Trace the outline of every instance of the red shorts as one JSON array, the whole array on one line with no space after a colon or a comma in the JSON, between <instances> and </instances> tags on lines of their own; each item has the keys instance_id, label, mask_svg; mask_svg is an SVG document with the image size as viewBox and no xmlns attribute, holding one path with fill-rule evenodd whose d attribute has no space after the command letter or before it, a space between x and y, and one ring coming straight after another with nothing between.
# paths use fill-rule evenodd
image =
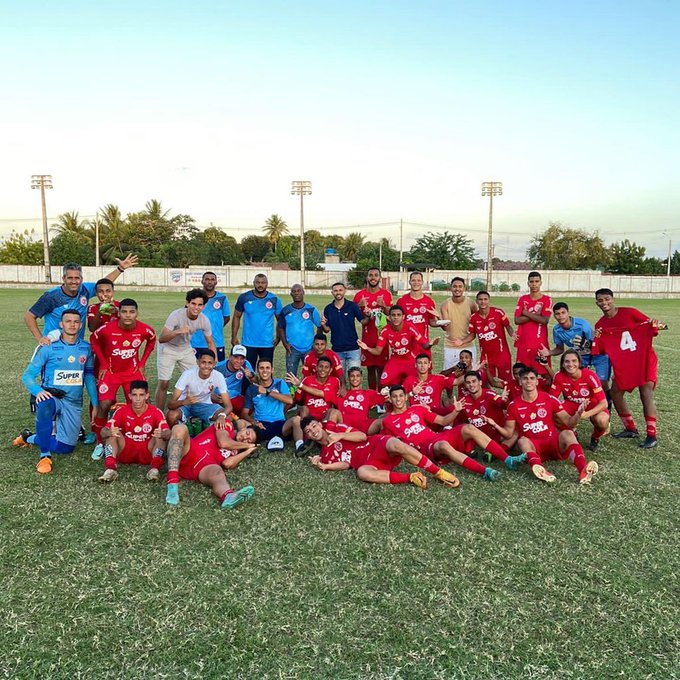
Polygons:
<instances>
[{"instance_id":1,"label":"red shorts","mask_svg":"<svg viewBox=\"0 0 680 680\"><path fill-rule=\"evenodd\" d=\"M539 375L547 375L547 369L546 365L540 364L536 359L538 352L538 348L526 347L516 347L516 361L524 364L536 370ZM549 356L548 361L552 367L551 359Z\"/></svg>"},{"instance_id":2,"label":"red shorts","mask_svg":"<svg viewBox=\"0 0 680 680\"><path fill-rule=\"evenodd\" d=\"M403 385L407 377L417 375L417 371L414 358L409 356L407 359L396 358L392 357L385 365L380 378L381 385L393 386L394 385Z\"/></svg>"},{"instance_id":3,"label":"red shorts","mask_svg":"<svg viewBox=\"0 0 680 680\"><path fill-rule=\"evenodd\" d=\"M446 430L438 434L428 445L424 453L428 457L432 459L435 454L433 450L436 443L440 441L446 441L455 449L460 452L467 454L471 452L475 446L475 442L471 439L466 441L463 439L462 432L464 425L456 425L450 430Z\"/></svg>"},{"instance_id":4,"label":"red shorts","mask_svg":"<svg viewBox=\"0 0 680 680\"><path fill-rule=\"evenodd\" d=\"M117 374L107 371L103 378L98 383L98 397L100 401L115 401L117 393L122 386L125 400L128 401L129 386L132 381L137 380L145 380L140 372L129 374Z\"/></svg>"},{"instance_id":5,"label":"red shorts","mask_svg":"<svg viewBox=\"0 0 680 680\"><path fill-rule=\"evenodd\" d=\"M138 442L130 440L126 438L124 448L118 454L116 459L118 463L127 464L151 465L152 453L149 448L149 442Z\"/></svg>"},{"instance_id":6,"label":"red shorts","mask_svg":"<svg viewBox=\"0 0 680 680\"><path fill-rule=\"evenodd\" d=\"M370 418L357 418L356 416L352 418L346 417L345 414L342 414L343 421L342 419L343 424L349 425L351 427L362 432L366 433L371 424L375 421Z\"/></svg>"},{"instance_id":7,"label":"red shorts","mask_svg":"<svg viewBox=\"0 0 680 680\"><path fill-rule=\"evenodd\" d=\"M492 377L496 377L507 382L512 381L512 362L510 354L507 355L487 356L488 366L488 371Z\"/></svg>"},{"instance_id":8,"label":"red shorts","mask_svg":"<svg viewBox=\"0 0 680 680\"><path fill-rule=\"evenodd\" d=\"M182 479L189 480L198 480L200 472L203 468L209 465L216 465L221 466L223 458L220 452L209 447L198 447L192 442L189 450L180 461L179 470L179 474Z\"/></svg>"},{"instance_id":9,"label":"red shorts","mask_svg":"<svg viewBox=\"0 0 680 680\"><path fill-rule=\"evenodd\" d=\"M564 460L567 456L566 452L560 454L559 443L559 433L555 432L552 436L546 438L536 439L528 438L542 462L549 460Z\"/></svg>"},{"instance_id":10,"label":"red shorts","mask_svg":"<svg viewBox=\"0 0 680 680\"><path fill-rule=\"evenodd\" d=\"M385 347L382 353L376 356L369 352L361 351L361 365L365 367L377 367L382 368L387 363L389 356L389 351L387 347ZM370 345L375 343L366 343Z\"/></svg>"},{"instance_id":11,"label":"red shorts","mask_svg":"<svg viewBox=\"0 0 680 680\"><path fill-rule=\"evenodd\" d=\"M387 443L391 437L388 435L374 435L369 437L369 441L372 445L369 449L368 453L363 461L358 461L357 469L361 465L368 465L380 470L384 470L391 471L398 466L402 459L399 455L391 456L387 450Z\"/></svg>"},{"instance_id":12,"label":"red shorts","mask_svg":"<svg viewBox=\"0 0 680 680\"><path fill-rule=\"evenodd\" d=\"M230 399L233 408L233 412L240 416L244 403L244 399L243 395L239 395Z\"/></svg>"}]
</instances>

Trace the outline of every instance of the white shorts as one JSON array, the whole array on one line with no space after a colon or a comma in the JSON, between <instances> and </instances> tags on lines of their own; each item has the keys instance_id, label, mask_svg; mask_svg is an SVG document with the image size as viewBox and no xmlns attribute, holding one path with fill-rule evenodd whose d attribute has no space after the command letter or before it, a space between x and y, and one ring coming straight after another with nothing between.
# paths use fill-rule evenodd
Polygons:
<instances>
[{"instance_id":1,"label":"white shorts","mask_svg":"<svg viewBox=\"0 0 680 680\"><path fill-rule=\"evenodd\" d=\"M157 348L157 366L158 380L165 381L170 381L172 377L176 364L179 363L182 371L196 367L197 363L195 354L192 348L179 352L170 347L164 347L160 342Z\"/></svg>"},{"instance_id":2,"label":"white shorts","mask_svg":"<svg viewBox=\"0 0 680 680\"><path fill-rule=\"evenodd\" d=\"M443 370L450 368L457 364L460 360L460 355L461 351L469 351L472 355L473 364L477 362L477 352L475 344L468 347L454 348L444 347L444 353Z\"/></svg>"}]
</instances>

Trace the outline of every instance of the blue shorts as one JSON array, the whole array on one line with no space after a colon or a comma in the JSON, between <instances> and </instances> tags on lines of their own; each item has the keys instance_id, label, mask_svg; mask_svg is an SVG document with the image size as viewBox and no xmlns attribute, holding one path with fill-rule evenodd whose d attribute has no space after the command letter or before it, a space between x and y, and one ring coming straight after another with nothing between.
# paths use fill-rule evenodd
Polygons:
<instances>
[{"instance_id":1,"label":"blue shorts","mask_svg":"<svg viewBox=\"0 0 680 680\"><path fill-rule=\"evenodd\" d=\"M267 441L274 437L283 437L282 432L284 426L287 421L285 420L273 421L259 421L264 426L264 430L257 427L254 428L257 435L258 442L263 441Z\"/></svg>"},{"instance_id":2,"label":"blue shorts","mask_svg":"<svg viewBox=\"0 0 680 680\"><path fill-rule=\"evenodd\" d=\"M47 418L56 420L56 432L54 432L57 440L67 447L75 447L78 442L81 426L82 404L77 405L64 399L51 397L53 398L44 401L37 404L37 419Z\"/></svg>"},{"instance_id":3,"label":"blue shorts","mask_svg":"<svg viewBox=\"0 0 680 680\"><path fill-rule=\"evenodd\" d=\"M611 376L611 363L607 355L591 355L588 367L596 373L601 382L604 382L609 380Z\"/></svg>"},{"instance_id":4,"label":"blue shorts","mask_svg":"<svg viewBox=\"0 0 680 680\"><path fill-rule=\"evenodd\" d=\"M181 422L187 422L192 417L198 418L205 421L209 421L215 413L223 408L222 406L212 403L196 403L198 404L187 405L180 407L181 417Z\"/></svg>"}]
</instances>

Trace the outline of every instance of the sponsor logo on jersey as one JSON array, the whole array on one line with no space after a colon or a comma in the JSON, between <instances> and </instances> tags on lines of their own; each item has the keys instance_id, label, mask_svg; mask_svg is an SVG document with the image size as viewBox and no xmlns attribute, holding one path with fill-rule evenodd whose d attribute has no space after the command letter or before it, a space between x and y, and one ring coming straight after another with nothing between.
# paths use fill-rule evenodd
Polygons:
<instances>
[{"instance_id":1,"label":"sponsor logo on jersey","mask_svg":"<svg viewBox=\"0 0 680 680\"><path fill-rule=\"evenodd\" d=\"M69 355L67 359L68 363L72 364L73 363L76 361L76 357L73 355Z\"/></svg>"},{"instance_id":2,"label":"sponsor logo on jersey","mask_svg":"<svg viewBox=\"0 0 680 680\"><path fill-rule=\"evenodd\" d=\"M524 432L530 432L534 434L538 434L545 431L549 429L547 425L542 421L531 423L525 423L522 428Z\"/></svg>"},{"instance_id":3,"label":"sponsor logo on jersey","mask_svg":"<svg viewBox=\"0 0 680 680\"><path fill-rule=\"evenodd\" d=\"M53 386L64 386L83 385L83 370L55 370L53 376Z\"/></svg>"},{"instance_id":4,"label":"sponsor logo on jersey","mask_svg":"<svg viewBox=\"0 0 680 680\"><path fill-rule=\"evenodd\" d=\"M124 349L114 348L111 353L111 356L118 356L124 360L132 358L137 354L136 349Z\"/></svg>"},{"instance_id":5,"label":"sponsor logo on jersey","mask_svg":"<svg viewBox=\"0 0 680 680\"><path fill-rule=\"evenodd\" d=\"M416 435L426 430L426 428L418 423L416 423L409 427L404 430L404 436L407 437L412 435Z\"/></svg>"},{"instance_id":6,"label":"sponsor logo on jersey","mask_svg":"<svg viewBox=\"0 0 680 680\"><path fill-rule=\"evenodd\" d=\"M129 347L131 343L127 340L124 340L122 344L123 344L124 347Z\"/></svg>"}]
</instances>

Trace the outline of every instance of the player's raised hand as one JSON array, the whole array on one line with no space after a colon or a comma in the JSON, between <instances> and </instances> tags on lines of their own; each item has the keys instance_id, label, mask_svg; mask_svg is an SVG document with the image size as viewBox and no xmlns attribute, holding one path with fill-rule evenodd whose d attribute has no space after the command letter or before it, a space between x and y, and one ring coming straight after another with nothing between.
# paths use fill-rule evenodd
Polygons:
<instances>
[{"instance_id":1,"label":"player's raised hand","mask_svg":"<svg viewBox=\"0 0 680 680\"><path fill-rule=\"evenodd\" d=\"M463 403L460 399L459 401L454 395L452 403L453 407L456 412L461 412L463 409Z\"/></svg>"},{"instance_id":2,"label":"player's raised hand","mask_svg":"<svg viewBox=\"0 0 680 680\"><path fill-rule=\"evenodd\" d=\"M292 384L297 387L300 385L301 381L296 375L290 372L287 372L285 377L286 381Z\"/></svg>"},{"instance_id":3,"label":"player's raised hand","mask_svg":"<svg viewBox=\"0 0 680 680\"><path fill-rule=\"evenodd\" d=\"M138 263L138 257L130 252L124 259L120 259L116 258L115 261L121 268L125 270L132 267L136 266Z\"/></svg>"},{"instance_id":4,"label":"player's raised hand","mask_svg":"<svg viewBox=\"0 0 680 680\"><path fill-rule=\"evenodd\" d=\"M439 344L441 338L440 337L436 337L430 344L430 348L435 346L438 344Z\"/></svg>"}]
</instances>

